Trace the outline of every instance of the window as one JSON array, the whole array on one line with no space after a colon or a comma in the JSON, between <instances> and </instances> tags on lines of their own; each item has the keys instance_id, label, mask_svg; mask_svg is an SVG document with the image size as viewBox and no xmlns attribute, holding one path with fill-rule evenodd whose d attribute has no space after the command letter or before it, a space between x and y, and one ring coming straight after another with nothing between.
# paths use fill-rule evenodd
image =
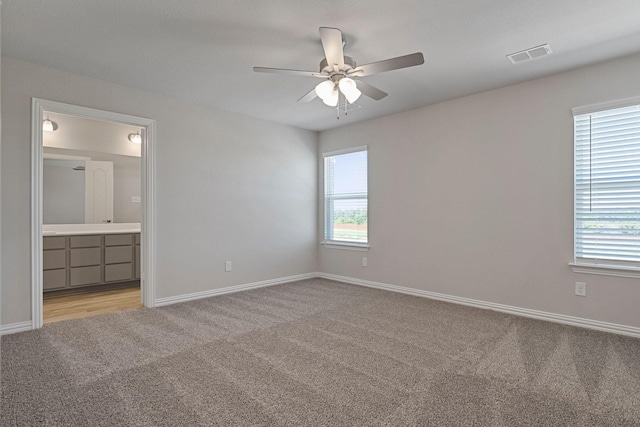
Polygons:
<instances>
[{"instance_id":1,"label":"window","mask_svg":"<svg viewBox=\"0 0 640 427\"><path fill-rule=\"evenodd\" d=\"M351 150L324 154L324 237L325 243L337 243L366 246L368 239L368 196L367 173L367 150L365 146Z\"/></svg>"},{"instance_id":2,"label":"window","mask_svg":"<svg viewBox=\"0 0 640 427\"><path fill-rule=\"evenodd\" d=\"M575 263L608 266L620 268L640 268L640 105L634 105L597 111L574 111L574 169L575 177L574 190L575 228L574 239ZM640 103L636 98L635 104Z\"/></svg>"}]
</instances>

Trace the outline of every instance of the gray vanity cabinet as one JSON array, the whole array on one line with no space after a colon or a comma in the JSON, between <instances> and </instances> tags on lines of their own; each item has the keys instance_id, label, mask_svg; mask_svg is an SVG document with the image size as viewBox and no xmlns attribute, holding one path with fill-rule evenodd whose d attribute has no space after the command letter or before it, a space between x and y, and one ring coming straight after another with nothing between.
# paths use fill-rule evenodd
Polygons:
<instances>
[{"instance_id":1,"label":"gray vanity cabinet","mask_svg":"<svg viewBox=\"0 0 640 427\"><path fill-rule=\"evenodd\" d=\"M93 235L89 236L69 236L70 272L70 279L69 284L71 287L84 286L102 283L101 273L102 255L102 236L98 235Z\"/></svg>"},{"instance_id":2,"label":"gray vanity cabinet","mask_svg":"<svg viewBox=\"0 0 640 427\"><path fill-rule=\"evenodd\" d=\"M124 235L105 235L105 282L133 280L134 276L134 268L133 264L134 258L133 235L129 234Z\"/></svg>"},{"instance_id":3,"label":"gray vanity cabinet","mask_svg":"<svg viewBox=\"0 0 640 427\"><path fill-rule=\"evenodd\" d=\"M60 236L48 237L44 239L43 246L43 287L45 291L65 288L67 280L66 240L67 238Z\"/></svg>"},{"instance_id":4,"label":"gray vanity cabinet","mask_svg":"<svg viewBox=\"0 0 640 427\"><path fill-rule=\"evenodd\" d=\"M43 240L43 289L47 291L132 281L140 278L139 251L139 233L131 234L123 234L54 236L45 236Z\"/></svg>"}]
</instances>

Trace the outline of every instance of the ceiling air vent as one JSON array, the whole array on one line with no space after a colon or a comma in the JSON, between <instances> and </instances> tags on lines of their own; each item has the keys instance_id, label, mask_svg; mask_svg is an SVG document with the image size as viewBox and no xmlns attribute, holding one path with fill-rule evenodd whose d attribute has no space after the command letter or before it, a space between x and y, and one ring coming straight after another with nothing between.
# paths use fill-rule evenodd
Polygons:
<instances>
[{"instance_id":1,"label":"ceiling air vent","mask_svg":"<svg viewBox=\"0 0 640 427\"><path fill-rule=\"evenodd\" d=\"M518 52L506 55L509 60L514 64L541 57L553 53L548 43Z\"/></svg>"}]
</instances>

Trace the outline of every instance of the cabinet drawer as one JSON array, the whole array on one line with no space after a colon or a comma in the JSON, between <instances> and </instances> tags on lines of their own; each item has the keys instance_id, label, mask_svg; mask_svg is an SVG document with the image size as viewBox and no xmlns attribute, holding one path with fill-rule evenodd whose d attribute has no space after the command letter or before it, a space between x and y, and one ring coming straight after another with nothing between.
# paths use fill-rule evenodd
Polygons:
<instances>
[{"instance_id":1,"label":"cabinet drawer","mask_svg":"<svg viewBox=\"0 0 640 427\"><path fill-rule=\"evenodd\" d=\"M123 264L114 264L105 266L105 281L110 282L110 281L129 280L133 280L133 268L132 263L127 263Z\"/></svg>"},{"instance_id":2,"label":"cabinet drawer","mask_svg":"<svg viewBox=\"0 0 640 427\"><path fill-rule=\"evenodd\" d=\"M70 286L76 286L92 284L101 282L100 266L93 266L89 267L78 267L70 269Z\"/></svg>"},{"instance_id":3,"label":"cabinet drawer","mask_svg":"<svg viewBox=\"0 0 640 427\"><path fill-rule=\"evenodd\" d=\"M44 237L43 240L43 248L44 250L53 249L64 249L65 247L65 239L67 239L63 236L58 236L56 237Z\"/></svg>"},{"instance_id":4,"label":"cabinet drawer","mask_svg":"<svg viewBox=\"0 0 640 427\"><path fill-rule=\"evenodd\" d=\"M115 234L113 235L105 235L105 246L132 245L132 234Z\"/></svg>"},{"instance_id":5,"label":"cabinet drawer","mask_svg":"<svg viewBox=\"0 0 640 427\"><path fill-rule=\"evenodd\" d=\"M99 247L101 244L101 235L90 235L88 236L74 236L70 237L70 248L95 247Z\"/></svg>"},{"instance_id":6,"label":"cabinet drawer","mask_svg":"<svg viewBox=\"0 0 640 427\"><path fill-rule=\"evenodd\" d=\"M43 287L44 291L49 290L64 288L66 285L66 269L58 269L56 270L48 270L43 272Z\"/></svg>"},{"instance_id":7,"label":"cabinet drawer","mask_svg":"<svg viewBox=\"0 0 640 427\"><path fill-rule=\"evenodd\" d=\"M132 251L132 246L114 246L112 247L105 247L105 264L125 263L126 262L131 263L133 254Z\"/></svg>"},{"instance_id":8,"label":"cabinet drawer","mask_svg":"<svg viewBox=\"0 0 640 427\"><path fill-rule=\"evenodd\" d=\"M43 252L43 268L44 270L60 268L66 268L66 249L60 249L58 250L48 250Z\"/></svg>"},{"instance_id":9,"label":"cabinet drawer","mask_svg":"<svg viewBox=\"0 0 640 427\"><path fill-rule=\"evenodd\" d=\"M134 240L135 244L139 245L140 243L140 235L139 233L134 235Z\"/></svg>"},{"instance_id":10,"label":"cabinet drawer","mask_svg":"<svg viewBox=\"0 0 640 427\"><path fill-rule=\"evenodd\" d=\"M101 248L98 247L94 248L76 248L70 250L70 266L73 267L100 265L101 263Z\"/></svg>"}]
</instances>

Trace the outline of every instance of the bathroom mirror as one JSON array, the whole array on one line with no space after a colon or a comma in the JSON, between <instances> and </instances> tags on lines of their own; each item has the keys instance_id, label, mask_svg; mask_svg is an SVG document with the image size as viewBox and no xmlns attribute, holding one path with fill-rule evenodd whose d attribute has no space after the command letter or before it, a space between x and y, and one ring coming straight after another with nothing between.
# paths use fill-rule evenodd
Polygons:
<instances>
[{"instance_id":1,"label":"bathroom mirror","mask_svg":"<svg viewBox=\"0 0 640 427\"><path fill-rule=\"evenodd\" d=\"M45 122L50 121L52 126L43 126L43 169L42 173L43 185L43 224L89 224L112 223L141 223L141 145L133 142L129 135L141 132L139 128L106 121L95 120L69 115L45 112Z\"/></svg>"},{"instance_id":2,"label":"bathroom mirror","mask_svg":"<svg viewBox=\"0 0 640 427\"><path fill-rule=\"evenodd\" d=\"M43 224L72 224L85 223L85 161L80 159L76 160L69 160L43 157Z\"/></svg>"},{"instance_id":3,"label":"bathroom mirror","mask_svg":"<svg viewBox=\"0 0 640 427\"><path fill-rule=\"evenodd\" d=\"M123 223L141 223L141 169L140 158L115 154L44 147L43 157L43 224Z\"/></svg>"}]
</instances>

